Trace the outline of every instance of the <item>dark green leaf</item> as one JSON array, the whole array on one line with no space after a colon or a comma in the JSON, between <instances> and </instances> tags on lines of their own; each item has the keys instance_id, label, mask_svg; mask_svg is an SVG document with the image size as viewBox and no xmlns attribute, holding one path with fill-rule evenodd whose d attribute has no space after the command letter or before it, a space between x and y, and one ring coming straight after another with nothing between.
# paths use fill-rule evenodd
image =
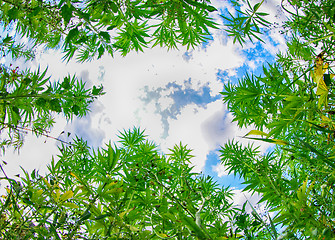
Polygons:
<instances>
[{"instance_id":1,"label":"dark green leaf","mask_svg":"<svg viewBox=\"0 0 335 240\"><path fill-rule=\"evenodd\" d=\"M15 7L11 8L10 11L9 9L7 13L9 20L10 23L12 20L18 19L17 18L19 15L19 9L18 9Z\"/></svg>"},{"instance_id":2,"label":"dark green leaf","mask_svg":"<svg viewBox=\"0 0 335 240\"><path fill-rule=\"evenodd\" d=\"M35 104L39 107L44 108L47 102L46 99L43 98L42 97L38 98L35 102Z\"/></svg>"},{"instance_id":3,"label":"dark green leaf","mask_svg":"<svg viewBox=\"0 0 335 240\"><path fill-rule=\"evenodd\" d=\"M72 111L77 117L79 115L80 107L78 105L74 105L73 107L72 105Z\"/></svg>"},{"instance_id":4,"label":"dark green leaf","mask_svg":"<svg viewBox=\"0 0 335 240\"><path fill-rule=\"evenodd\" d=\"M110 5L113 12L116 13L118 12L118 7L114 1L110 1Z\"/></svg>"},{"instance_id":5,"label":"dark green leaf","mask_svg":"<svg viewBox=\"0 0 335 240\"><path fill-rule=\"evenodd\" d=\"M95 86L93 86L92 93L92 95L97 96L102 94L103 90L103 86L98 87L98 88Z\"/></svg>"},{"instance_id":6,"label":"dark green leaf","mask_svg":"<svg viewBox=\"0 0 335 240\"><path fill-rule=\"evenodd\" d=\"M61 104L59 99L53 99L49 102L50 108L50 110L60 113L62 111Z\"/></svg>"},{"instance_id":7,"label":"dark green leaf","mask_svg":"<svg viewBox=\"0 0 335 240\"><path fill-rule=\"evenodd\" d=\"M89 217L90 219L91 213L89 210L86 210L80 217L79 221L81 222L87 220Z\"/></svg>"},{"instance_id":8,"label":"dark green leaf","mask_svg":"<svg viewBox=\"0 0 335 240\"><path fill-rule=\"evenodd\" d=\"M77 27L76 27L72 29L71 29L67 35L65 39L65 41L69 43L73 38L77 37L77 36L79 33L79 31Z\"/></svg>"},{"instance_id":9,"label":"dark green leaf","mask_svg":"<svg viewBox=\"0 0 335 240\"><path fill-rule=\"evenodd\" d=\"M98 59L100 59L103 55L105 50L103 46L101 45L98 49Z\"/></svg>"},{"instance_id":10,"label":"dark green leaf","mask_svg":"<svg viewBox=\"0 0 335 240\"><path fill-rule=\"evenodd\" d=\"M106 42L110 42L110 36L108 32L101 31L100 33L99 31L99 36L103 37L104 38Z\"/></svg>"},{"instance_id":11,"label":"dark green leaf","mask_svg":"<svg viewBox=\"0 0 335 240\"><path fill-rule=\"evenodd\" d=\"M65 77L61 85L61 87L65 89L65 90L69 90L71 87L70 82L70 78L69 77Z\"/></svg>"},{"instance_id":12,"label":"dark green leaf","mask_svg":"<svg viewBox=\"0 0 335 240\"><path fill-rule=\"evenodd\" d=\"M61 9L61 14L64 20L65 25L67 25L72 17L72 7L73 9L72 5L68 6L68 4L64 4Z\"/></svg>"}]
</instances>

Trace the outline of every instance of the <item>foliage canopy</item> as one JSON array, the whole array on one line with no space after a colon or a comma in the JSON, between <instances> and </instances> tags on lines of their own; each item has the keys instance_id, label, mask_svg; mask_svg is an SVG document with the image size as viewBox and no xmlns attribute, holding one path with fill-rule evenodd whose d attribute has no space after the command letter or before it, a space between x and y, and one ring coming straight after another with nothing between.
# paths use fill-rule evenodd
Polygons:
<instances>
[{"instance_id":1,"label":"foliage canopy","mask_svg":"<svg viewBox=\"0 0 335 240\"><path fill-rule=\"evenodd\" d=\"M229 171L242 177L247 189L259 193L274 217L265 220L253 209L251 214L245 212L246 203L241 209L235 209L231 202L232 195L229 189L220 187L211 178L193 173L189 163L191 151L181 144L177 145L167 154L161 154L139 129L121 132L118 145L110 143L104 148L92 149L81 138L69 145L65 143L59 148L60 153L48 167L50 172L44 176L35 171L27 173L19 180L8 177L1 165L2 176L0 180L8 183L7 192L0 201L0 237L7 239L170 239L335 239L334 189L335 185L334 154L334 83L335 3L331 0L309 1L282 0L282 6L289 18L281 27L287 41L287 52L277 54L275 63L264 66L262 75L248 74L236 84L228 83L222 93L223 99L240 127L252 128L245 138L272 143L276 146L264 155L251 145L244 146L233 140L221 148L222 164L226 165ZM7 35L1 38L1 54L8 59L23 57L28 60L33 58L36 45L42 45L47 48L62 48L65 61L74 57L81 62L101 57L106 52L112 55L118 50L124 56L131 50L142 51L144 47L157 45L175 48L180 44L192 47L204 41L209 34L208 27L214 28L218 26L208 14L216 10L209 2L188 0L138 1L42 1L0 0L1 24ZM88 113L90 103L104 93L101 86L87 89L81 81L70 75L58 82L49 82L45 71L22 70L11 65L1 64L0 101L1 135L9 135L0 143L3 150L12 145L19 147L22 143L22 132L28 130L43 136L53 124L53 113L59 113L70 119L74 116L81 117ZM236 10L236 14L223 15L227 33L242 45L247 41L262 40L262 36L272 25L266 19L267 13L260 12L264 0L253 5L248 1L231 1ZM29 40L28 45L16 40L23 36Z\"/></svg>"},{"instance_id":2,"label":"foliage canopy","mask_svg":"<svg viewBox=\"0 0 335 240\"><path fill-rule=\"evenodd\" d=\"M283 237L289 239L331 239L335 238L334 209L335 152L334 147L334 55L335 33L334 25L335 19L335 1L288 1L289 5L283 3L283 9L289 14L289 19L283 26L283 32L287 39L287 52L278 54L275 63L264 66L262 75L248 74L236 84L228 83L222 93L223 99L234 116L234 120L242 127L255 127L244 137L276 144L275 149L264 155L252 146L242 146L237 142L231 141L222 147L222 163L226 165L231 172L237 173L245 179L246 189L251 190L262 194L262 199L275 214L273 222L285 229ZM235 26L228 31L237 30Z\"/></svg>"}]
</instances>

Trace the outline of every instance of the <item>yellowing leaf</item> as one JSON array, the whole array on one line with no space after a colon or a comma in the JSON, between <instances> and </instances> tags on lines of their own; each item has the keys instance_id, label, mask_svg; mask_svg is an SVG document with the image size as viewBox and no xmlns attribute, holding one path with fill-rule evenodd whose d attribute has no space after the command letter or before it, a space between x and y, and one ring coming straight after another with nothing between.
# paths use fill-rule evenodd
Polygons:
<instances>
[{"instance_id":1,"label":"yellowing leaf","mask_svg":"<svg viewBox=\"0 0 335 240\"><path fill-rule=\"evenodd\" d=\"M307 189L308 177L303 183L301 187L299 188L297 192L297 196L300 202L304 203L305 204L306 204L307 198L311 190L314 186L314 182L315 184L314 180Z\"/></svg>"},{"instance_id":2,"label":"yellowing leaf","mask_svg":"<svg viewBox=\"0 0 335 240\"><path fill-rule=\"evenodd\" d=\"M312 77L315 83L319 84L319 80L323 78L323 74L325 73L327 68L328 68L328 64L326 63L324 66L323 61L323 60L322 56L318 56L315 61L315 65L314 70L312 73Z\"/></svg>"},{"instance_id":3,"label":"yellowing leaf","mask_svg":"<svg viewBox=\"0 0 335 240\"><path fill-rule=\"evenodd\" d=\"M329 90L323 79L324 74L328 68L329 64L327 63L324 64L322 56L322 54L321 54L316 58L315 62L315 66L314 70L311 75L312 75L313 80L317 85L317 89L316 94L320 96L318 103L318 108L322 108L322 106L327 105L328 105L327 98L328 100L328 94Z\"/></svg>"},{"instance_id":4,"label":"yellowing leaf","mask_svg":"<svg viewBox=\"0 0 335 240\"><path fill-rule=\"evenodd\" d=\"M65 202L67 203L63 203L63 206L71 208L79 208L77 205L71 202Z\"/></svg>"},{"instance_id":5,"label":"yellowing leaf","mask_svg":"<svg viewBox=\"0 0 335 240\"><path fill-rule=\"evenodd\" d=\"M38 197L42 195L43 191L42 189L41 189L37 191L36 194Z\"/></svg>"},{"instance_id":6,"label":"yellowing leaf","mask_svg":"<svg viewBox=\"0 0 335 240\"><path fill-rule=\"evenodd\" d=\"M51 186L49 182L43 177L42 178L44 182L47 186L49 188L51 188Z\"/></svg>"},{"instance_id":7,"label":"yellowing leaf","mask_svg":"<svg viewBox=\"0 0 335 240\"><path fill-rule=\"evenodd\" d=\"M41 189L33 193L32 200L35 201L39 199L43 193L43 190Z\"/></svg>"},{"instance_id":8,"label":"yellowing leaf","mask_svg":"<svg viewBox=\"0 0 335 240\"><path fill-rule=\"evenodd\" d=\"M134 209L129 209L119 214L119 216L121 219L127 214Z\"/></svg>"},{"instance_id":9,"label":"yellowing leaf","mask_svg":"<svg viewBox=\"0 0 335 240\"><path fill-rule=\"evenodd\" d=\"M105 186L105 189L109 189L113 187L115 187L113 186L119 182L116 181L114 181L110 183Z\"/></svg>"},{"instance_id":10,"label":"yellowing leaf","mask_svg":"<svg viewBox=\"0 0 335 240\"><path fill-rule=\"evenodd\" d=\"M138 232L139 230L139 229L133 226L129 225L128 224L129 229L133 232Z\"/></svg>"},{"instance_id":11,"label":"yellowing leaf","mask_svg":"<svg viewBox=\"0 0 335 240\"><path fill-rule=\"evenodd\" d=\"M58 202L60 197L60 190L58 189L56 189L56 199L55 197L56 202Z\"/></svg>"},{"instance_id":12,"label":"yellowing leaf","mask_svg":"<svg viewBox=\"0 0 335 240\"><path fill-rule=\"evenodd\" d=\"M323 122L331 122L331 119L326 116L322 115L321 114L321 118Z\"/></svg>"},{"instance_id":13,"label":"yellowing leaf","mask_svg":"<svg viewBox=\"0 0 335 240\"><path fill-rule=\"evenodd\" d=\"M161 238L168 238L169 236L163 233L155 233Z\"/></svg>"},{"instance_id":14,"label":"yellowing leaf","mask_svg":"<svg viewBox=\"0 0 335 240\"><path fill-rule=\"evenodd\" d=\"M257 135L264 136L268 137L269 135L266 133L262 131L258 130L252 130L248 132L244 137L251 135Z\"/></svg>"},{"instance_id":15,"label":"yellowing leaf","mask_svg":"<svg viewBox=\"0 0 335 240\"><path fill-rule=\"evenodd\" d=\"M323 79L322 77L319 81L319 82L316 93L318 95L328 94L329 89L328 88Z\"/></svg>"},{"instance_id":16,"label":"yellowing leaf","mask_svg":"<svg viewBox=\"0 0 335 240\"><path fill-rule=\"evenodd\" d=\"M320 96L318 103L318 108L321 109L323 105L324 106L327 106L328 104L328 92L325 93L321 95Z\"/></svg>"},{"instance_id":17,"label":"yellowing leaf","mask_svg":"<svg viewBox=\"0 0 335 240\"><path fill-rule=\"evenodd\" d=\"M66 192L60 197L60 201L65 201L70 198L72 198L73 194L74 194L73 191L70 190Z\"/></svg>"},{"instance_id":18,"label":"yellowing leaf","mask_svg":"<svg viewBox=\"0 0 335 240\"><path fill-rule=\"evenodd\" d=\"M288 145L288 143L286 141L278 139L271 139L273 142L274 143L278 145Z\"/></svg>"},{"instance_id":19,"label":"yellowing leaf","mask_svg":"<svg viewBox=\"0 0 335 240\"><path fill-rule=\"evenodd\" d=\"M107 194L113 194L122 193L123 192L123 188L115 188L111 189L105 192Z\"/></svg>"},{"instance_id":20,"label":"yellowing leaf","mask_svg":"<svg viewBox=\"0 0 335 240\"><path fill-rule=\"evenodd\" d=\"M72 172L70 170L70 175L71 175L77 179L77 180L81 181L78 176L77 176Z\"/></svg>"},{"instance_id":21,"label":"yellowing leaf","mask_svg":"<svg viewBox=\"0 0 335 240\"><path fill-rule=\"evenodd\" d=\"M258 138L250 137L246 137L244 138L255 140L261 141L269 143L272 143L280 145L288 145L289 143L283 140L277 139L260 138Z\"/></svg>"}]
</instances>

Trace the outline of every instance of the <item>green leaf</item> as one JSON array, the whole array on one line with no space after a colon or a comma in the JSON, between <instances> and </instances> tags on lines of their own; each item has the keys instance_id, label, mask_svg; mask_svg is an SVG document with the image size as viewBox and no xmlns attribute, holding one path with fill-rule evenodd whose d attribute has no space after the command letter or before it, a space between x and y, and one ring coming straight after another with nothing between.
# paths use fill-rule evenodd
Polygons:
<instances>
[{"instance_id":1,"label":"green leaf","mask_svg":"<svg viewBox=\"0 0 335 240\"><path fill-rule=\"evenodd\" d=\"M79 220L79 222L82 222L88 219L89 217L90 219L91 213L89 210L86 210L81 216Z\"/></svg>"},{"instance_id":2,"label":"green leaf","mask_svg":"<svg viewBox=\"0 0 335 240\"><path fill-rule=\"evenodd\" d=\"M39 97L35 102L36 105L42 108L44 108L47 102L45 98Z\"/></svg>"},{"instance_id":3,"label":"green leaf","mask_svg":"<svg viewBox=\"0 0 335 240\"><path fill-rule=\"evenodd\" d=\"M28 85L32 82L32 79L28 77L27 77L22 80L22 84L27 86Z\"/></svg>"},{"instance_id":4,"label":"green leaf","mask_svg":"<svg viewBox=\"0 0 335 240\"><path fill-rule=\"evenodd\" d=\"M72 5L69 6L68 4L64 4L61 9L61 16L62 16L64 20L65 26L68 24L72 17L72 13L73 9Z\"/></svg>"},{"instance_id":5,"label":"green leaf","mask_svg":"<svg viewBox=\"0 0 335 240\"><path fill-rule=\"evenodd\" d=\"M279 145L288 145L289 143L283 140L277 139L272 139L258 138L246 137L244 138L255 140L257 140L269 143L273 143Z\"/></svg>"},{"instance_id":6,"label":"green leaf","mask_svg":"<svg viewBox=\"0 0 335 240\"><path fill-rule=\"evenodd\" d=\"M98 59L100 59L103 55L105 50L103 46L101 45L98 49Z\"/></svg>"},{"instance_id":7,"label":"green leaf","mask_svg":"<svg viewBox=\"0 0 335 240\"><path fill-rule=\"evenodd\" d=\"M60 113L62 110L61 103L60 105L60 100L55 98L54 100L53 98L50 102L49 100L50 110Z\"/></svg>"},{"instance_id":8,"label":"green leaf","mask_svg":"<svg viewBox=\"0 0 335 240\"><path fill-rule=\"evenodd\" d=\"M110 167L110 171L112 171L115 167L119 160L120 155L120 151L116 148L115 152L114 150L109 143L108 148L108 155Z\"/></svg>"},{"instance_id":9,"label":"green leaf","mask_svg":"<svg viewBox=\"0 0 335 240\"><path fill-rule=\"evenodd\" d=\"M98 88L95 86L93 86L92 93L92 95L97 96L102 94L103 92L103 86L98 87Z\"/></svg>"},{"instance_id":10,"label":"green leaf","mask_svg":"<svg viewBox=\"0 0 335 240\"><path fill-rule=\"evenodd\" d=\"M21 118L19 108L17 106L13 106L9 109L11 109L11 120L14 125L17 125L19 121Z\"/></svg>"},{"instance_id":11,"label":"green leaf","mask_svg":"<svg viewBox=\"0 0 335 240\"><path fill-rule=\"evenodd\" d=\"M73 105L71 109L73 113L77 116L78 116L80 111L80 107L79 106L75 104L76 105Z\"/></svg>"},{"instance_id":12,"label":"green leaf","mask_svg":"<svg viewBox=\"0 0 335 240\"><path fill-rule=\"evenodd\" d=\"M79 32L78 28L76 27L72 29L71 29L67 35L65 39L65 42L69 43L69 41L70 43L72 39L78 36Z\"/></svg>"},{"instance_id":13,"label":"green leaf","mask_svg":"<svg viewBox=\"0 0 335 240\"><path fill-rule=\"evenodd\" d=\"M106 42L110 42L110 36L108 32L102 31L100 33L99 31L99 36L103 37L104 38Z\"/></svg>"},{"instance_id":14,"label":"green leaf","mask_svg":"<svg viewBox=\"0 0 335 240\"><path fill-rule=\"evenodd\" d=\"M112 30L116 27L118 26L113 24L111 25L106 29L108 30Z\"/></svg>"},{"instance_id":15,"label":"green leaf","mask_svg":"<svg viewBox=\"0 0 335 240\"><path fill-rule=\"evenodd\" d=\"M70 82L70 78L69 77L65 77L61 85L61 87L65 89L65 90L69 90L71 87Z\"/></svg>"},{"instance_id":16,"label":"green leaf","mask_svg":"<svg viewBox=\"0 0 335 240\"><path fill-rule=\"evenodd\" d=\"M207 5L206 8L209 12L217 11L217 9L213 6Z\"/></svg>"},{"instance_id":17,"label":"green leaf","mask_svg":"<svg viewBox=\"0 0 335 240\"><path fill-rule=\"evenodd\" d=\"M18 9L15 7L11 8L7 13L8 19L9 17L9 22L11 22L13 20L17 19L17 18L19 15L19 9Z\"/></svg>"},{"instance_id":18,"label":"green leaf","mask_svg":"<svg viewBox=\"0 0 335 240\"><path fill-rule=\"evenodd\" d=\"M118 7L114 1L110 1L109 3L110 3L111 8L114 13L117 13L118 11Z\"/></svg>"},{"instance_id":19,"label":"green leaf","mask_svg":"<svg viewBox=\"0 0 335 240\"><path fill-rule=\"evenodd\" d=\"M12 37L8 35L7 36L7 37L2 40L3 44L7 44L11 42L12 41Z\"/></svg>"},{"instance_id":20,"label":"green leaf","mask_svg":"<svg viewBox=\"0 0 335 240\"><path fill-rule=\"evenodd\" d=\"M200 239L208 239L208 237L201 228L197 225L193 219L193 218L187 216L183 214L179 214L181 215L181 219L188 228Z\"/></svg>"}]
</instances>

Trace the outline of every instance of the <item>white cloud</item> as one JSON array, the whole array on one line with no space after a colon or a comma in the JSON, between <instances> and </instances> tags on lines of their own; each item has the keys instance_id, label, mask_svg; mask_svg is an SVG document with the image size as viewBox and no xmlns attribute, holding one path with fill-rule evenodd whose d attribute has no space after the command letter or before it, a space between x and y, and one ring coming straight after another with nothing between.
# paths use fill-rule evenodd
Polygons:
<instances>
[{"instance_id":1,"label":"white cloud","mask_svg":"<svg viewBox=\"0 0 335 240\"><path fill-rule=\"evenodd\" d=\"M242 208L243 204L247 201L246 209L245 209L247 213L251 213L253 211L253 207L258 214L266 219L267 210L265 202L259 203L258 202L260 201L261 197L259 194L250 192L251 191L246 191L235 189L232 192L234 193L232 201L234 206L238 208Z\"/></svg>"},{"instance_id":2,"label":"white cloud","mask_svg":"<svg viewBox=\"0 0 335 240\"><path fill-rule=\"evenodd\" d=\"M24 146L17 152L12 148L8 148L5 153L0 159L8 163L5 166L1 163L6 172L7 176L12 176L19 173L23 174L22 173L20 166L30 173L33 169L38 169L42 173L47 172L46 164L51 162L52 156L56 156L59 152L57 146L60 143L52 138L53 137L57 138L65 128L67 122L62 118L58 116L56 118L57 123L55 126L48 134L50 137L42 136L37 138L36 136L27 131L27 134L25 134Z\"/></svg>"},{"instance_id":3,"label":"white cloud","mask_svg":"<svg viewBox=\"0 0 335 240\"><path fill-rule=\"evenodd\" d=\"M219 163L219 164L212 166L212 170L215 172L217 172L218 177L228 176L227 175L229 174L228 170L223 164Z\"/></svg>"}]
</instances>

